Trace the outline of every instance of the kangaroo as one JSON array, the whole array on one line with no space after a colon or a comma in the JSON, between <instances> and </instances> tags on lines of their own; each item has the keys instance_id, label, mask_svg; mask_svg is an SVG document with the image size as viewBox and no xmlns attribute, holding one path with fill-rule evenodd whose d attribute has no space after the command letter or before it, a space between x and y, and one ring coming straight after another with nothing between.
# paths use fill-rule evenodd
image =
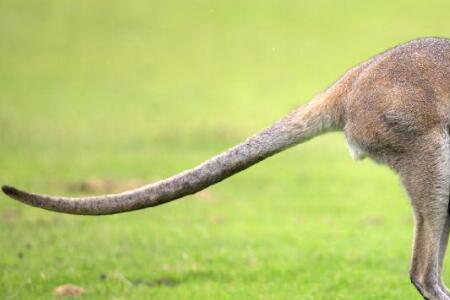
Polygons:
<instances>
[{"instance_id":1,"label":"kangaroo","mask_svg":"<svg viewBox=\"0 0 450 300\"><path fill-rule=\"evenodd\" d=\"M386 51L349 70L337 81L327 89L313 98L309 103L295 110L268 128L247 139L242 143L210 159L196 167L164 180L132 190L117 194L87 197L57 197L30 193L8 186L2 186L3 192L13 198L30 205L57 212L84 215L101 215L119 213L156 206L197 192L253 165L281 151L326 132L343 131L354 159L371 158L377 162L388 166L399 175L412 204L415 228L410 273L410 280L425 299L450 300L450 292L442 281L442 268L450 230L449 200L450 190L450 38L421 38L400 45Z\"/></svg>"}]
</instances>

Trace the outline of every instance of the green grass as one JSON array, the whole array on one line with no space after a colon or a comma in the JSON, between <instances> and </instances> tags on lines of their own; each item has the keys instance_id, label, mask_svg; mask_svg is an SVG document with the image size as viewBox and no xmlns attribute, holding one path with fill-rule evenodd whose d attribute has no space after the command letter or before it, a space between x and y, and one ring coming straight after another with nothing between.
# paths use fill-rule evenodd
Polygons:
<instances>
[{"instance_id":1,"label":"green grass","mask_svg":"<svg viewBox=\"0 0 450 300\"><path fill-rule=\"evenodd\" d=\"M0 183L9 183L39 192L69 194L67 185L89 178L117 180L141 179L150 181L165 177L192 166L242 140L257 130L268 125L330 84L348 68L391 46L421 36L450 36L450 1L324 1L34 1L0 0ZM84 299L420 299L408 278L412 224L410 208L396 177L387 169L369 162L355 163L350 161L342 134L329 134L279 155L210 189L207 197L197 195L157 208L107 217L81 217L56 214L24 206L0 195L0 299L51 299L53 288L71 282L87 289Z\"/></svg>"}]
</instances>

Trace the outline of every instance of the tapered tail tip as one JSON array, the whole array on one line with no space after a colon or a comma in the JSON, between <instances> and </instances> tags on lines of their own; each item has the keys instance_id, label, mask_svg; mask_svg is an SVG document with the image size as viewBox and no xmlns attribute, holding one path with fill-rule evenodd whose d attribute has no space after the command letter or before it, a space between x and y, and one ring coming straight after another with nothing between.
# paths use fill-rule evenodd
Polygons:
<instances>
[{"instance_id":1,"label":"tapered tail tip","mask_svg":"<svg viewBox=\"0 0 450 300\"><path fill-rule=\"evenodd\" d=\"M3 185L5 186L2 186L2 191L7 195L11 197L12 197L18 194L18 190L15 188L7 185Z\"/></svg>"}]
</instances>

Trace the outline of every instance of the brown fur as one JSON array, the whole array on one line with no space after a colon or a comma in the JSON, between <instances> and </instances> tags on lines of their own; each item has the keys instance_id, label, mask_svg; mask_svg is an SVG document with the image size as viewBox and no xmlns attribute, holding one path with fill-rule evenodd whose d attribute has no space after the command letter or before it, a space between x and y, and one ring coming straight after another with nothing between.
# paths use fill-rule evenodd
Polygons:
<instances>
[{"instance_id":1,"label":"brown fur","mask_svg":"<svg viewBox=\"0 0 450 300\"><path fill-rule=\"evenodd\" d=\"M450 40L442 38L425 38L412 41L389 50L348 71L342 78L308 104L296 110L272 126L244 142L192 169L165 180L120 194L80 198L58 197L35 194L4 186L3 191L11 197L28 204L55 211L77 214L110 214L159 205L199 191L228 177L280 151L327 131L343 130L352 151L357 158L368 157L387 165L399 174L411 200L415 219L415 233L410 275L412 282L426 299L450 300L450 293L441 281L442 264L446 250L450 227L448 211L450 188L450 145L449 141L450 115Z\"/></svg>"}]
</instances>

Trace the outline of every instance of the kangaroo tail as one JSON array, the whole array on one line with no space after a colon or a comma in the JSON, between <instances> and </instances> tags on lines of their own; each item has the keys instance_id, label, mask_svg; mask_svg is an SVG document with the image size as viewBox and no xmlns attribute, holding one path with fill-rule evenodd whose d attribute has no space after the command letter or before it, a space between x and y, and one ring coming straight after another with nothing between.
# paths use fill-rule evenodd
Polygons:
<instances>
[{"instance_id":1,"label":"kangaroo tail","mask_svg":"<svg viewBox=\"0 0 450 300\"><path fill-rule=\"evenodd\" d=\"M2 186L3 192L9 196L26 204L57 212L84 215L103 215L131 211L159 205L197 192L223 180L285 149L309 139L321 133L342 128L342 106L340 101L342 88L334 88L336 84L327 91L317 96L308 104L294 111L270 127L251 137L244 142L210 159L196 167L164 180L122 193L98 196L82 197L63 197L43 195L27 192L8 186Z\"/></svg>"}]
</instances>

